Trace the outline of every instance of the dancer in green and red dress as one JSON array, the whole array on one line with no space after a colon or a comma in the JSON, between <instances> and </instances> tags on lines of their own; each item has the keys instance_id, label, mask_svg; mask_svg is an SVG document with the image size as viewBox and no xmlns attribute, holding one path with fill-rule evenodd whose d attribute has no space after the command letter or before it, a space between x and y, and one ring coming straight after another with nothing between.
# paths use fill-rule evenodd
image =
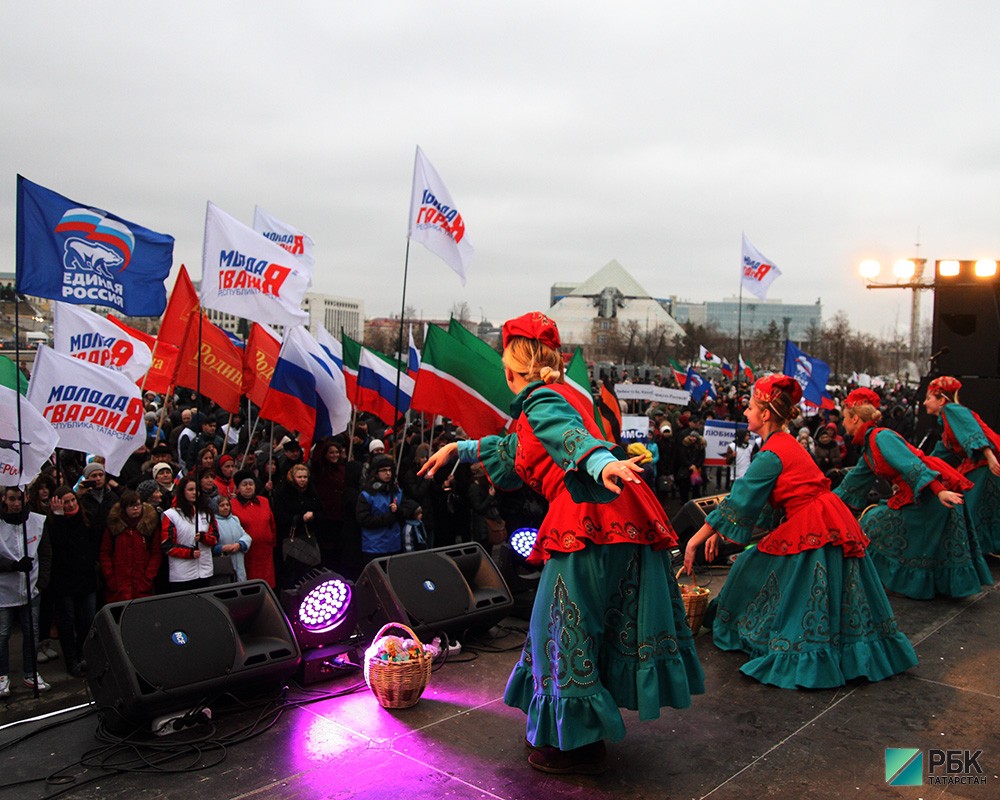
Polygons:
<instances>
[{"instance_id":1,"label":"dancer in green and red dress","mask_svg":"<svg viewBox=\"0 0 1000 800\"><path fill-rule=\"evenodd\" d=\"M527 485L548 499L549 508L528 561L543 565L524 650L508 681L504 702L527 713L528 762L533 768L554 773L600 773L607 767L605 741L619 741L626 734L619 707L637 710L642 721L657 718L662 706L688 707L692 694L703 693L703 676L677 585L672 573L669 550L677 539L658 501L641 478L637 459L624 459L620 448L604 440L594 420L593 404L565 383L558 329L548 317L536 311L503 324L505 377L516 397L512 406L514 433L446 445L430 458L419 474L433 474L457 455L461 461L482 463L491 482L502 490Z\"/></svg>"},{"instance_id":2,"label":"dancer in green and red dress","mask_svg":"<svg viewBox=\"0 0 1000 800\"><path fill-rule=\"evenodd\" d=\"M843 402L843 426L861 452L861 459L847 474L834 492L853 508L864 511L860 521L863 530L870 540L867 553L887 590L915 599L930 599L936 596L964 597L979 593L984 585L991 585L993 581L962 494L973 486L972 482L939 458L928 456L908 443L894 430L878 426L881 417L879 396L869 389L861 388L851 392ZM892 496L869 507L869 492L878 477L888 480L893 488Z\"/></svg>"},{"instance_id":3,"label":"dancer in green and red dress","mask_svg":"<svg viewBox=\"0 0 1000 800\"><path fill-rule=\"evenodd\" d=\"M786 429L795 414L803 391L794 378L778 374L757 380L746 412L749 430L760 435L765 442L743 477L734 483L731 493L708 515L702 528L688 541L684 565L690 573L697 549L704 543L707 560L715 560L721 537L746 546L758 526L769 531L758 544L739 554L721 592L709 610L715 644L723 650L740 650L751 656L740 671L760 682L786 688L834 688L856 678L878 681L917 665L916 653L905 635L901 633L875 568L865 554L867 539L849 508L830 491L830 483L807 452Z\"/></svg>"},{"instance_id":4,"label":"dancer in green and red dress","mask_svg":"<svg viewBox=\"0 0 1000 800\"><path fill-rule=\"evenodd\" d=\"M962 383L952 376L941 376L930 382L924 405L929 414L939 417L942 428L941 438L931 455L942 457L954 466L974 484L966 493L965 498L984 553L1000 553L1000 437L973 411L957 402Z\"/></svg>"}]
</instances>

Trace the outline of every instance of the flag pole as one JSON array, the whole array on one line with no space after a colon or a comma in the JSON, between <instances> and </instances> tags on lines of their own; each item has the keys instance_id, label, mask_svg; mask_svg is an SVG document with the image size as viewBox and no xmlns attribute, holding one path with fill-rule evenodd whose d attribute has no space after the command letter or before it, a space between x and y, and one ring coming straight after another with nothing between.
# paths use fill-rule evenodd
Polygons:
<instances>
[{"instance_id":1,"label":"flag pole","mask_svg":"<svg viewBox=\"0 0 1000 800\"><path fill-rule=\"evenodd\" d=\"M403 351L403 332L406 304L405 306L408 272L408 263L410 247L410 239L408 235L404 261L404 273L402 291L402 300L399 331L397 346L396 371L396 379L394 405L394 416L391 427L395 428L399 418L399 406L401 371L401 358Z\"/></svg>"},{"instance_id":2,"label":"flag pole","mask_svg":"<svg viewBox=\"0 0 1000 800\"><path fill-rule=\"evenodd\" d=\"M356 406L352 404L352 411L349 431L349 435L347 455L347 461L352 460L355 429L356 424L357 410Z\"/></svg>"},{"instance_id":3,"label":"flag pole","mask_svg":"<svg viewBox=\"0 0 1000 800\"><path fill-rule=\"evenodd\" d=\"M20 385L20 337L18 292L16 288L20 276L16 274L14 295L15 309L15 393L18 440L23 438ZM33 642L31 647L30 665L24 665L24 674L28 675L28 668L33 680L34 699L40 698L37 671L37 642ZM35 628L33 609L31 599L31 571L23 573L26 592L27 631L33 632ZM21 529L22 551L24 557L28 556L27 516L24 512L27 506L26 485L21 489L22 503L22 514ZM19 477L23 485L23 442L18 448Z\"/></svg>"},{"instance_id":4,"label":"flag pole","mask_svg":"<svg viewBox=\"0 0 1000 800\"><path fill-rule=\"evenodd\" d=\"M248 437L246 450L243 453L240 463L239 469L241 470L244 468L246 456L249 454L252 444L253 437L256 431L261 418L259 413L253 424L250 430Z\"/></svg>"},{"instance_id":5,"label":"flag pole","mask_svg":"<svg viewBox=\"0 0 1000 800\"><path fill-rule=\"evenodd\" d=\"M233 412L230 412L229 415L225 434L223 438L223 444L220 456L225 455L228 443L229 433L232 424L233 416Z\"/></svg>"},{"instance_id":6,"label":"flag pole","mask_svg":"<svg viewBox=\"0 0 1000 800\"><path fill-rule=\"evenodd\" d=\"M738 316L737 343L738 359L742 359L742 315L743 283L741 278L740 282L739 293Z\"/></svg>"}]
</instances>

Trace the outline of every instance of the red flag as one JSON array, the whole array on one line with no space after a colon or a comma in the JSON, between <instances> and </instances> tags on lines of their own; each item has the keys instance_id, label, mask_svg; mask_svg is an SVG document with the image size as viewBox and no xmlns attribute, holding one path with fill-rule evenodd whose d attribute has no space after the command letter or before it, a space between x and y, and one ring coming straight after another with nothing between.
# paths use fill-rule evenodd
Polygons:
<instances>
[{"instance_id":1,"label":"red flag","mask_svg":"<svg viewBox=\"0 0 1000 800\"><path fill-rule=\"evenodd\" d=\"M178 277L167 304L160 327L158 337L160 341L177 345L181 343L188 328L188 321L191 313L199 307L198 297L184 265L182 263Z\"/></svg>"},{"instance_id":2,"label":"red flag","mask_svg":"<svg viewBox=\"0 0 1000 800\"><path fill-rule=\"evenodd\" d=\"M164 394L170 392L177 381L181 346L188 331L188 325L193 312L199 308L198 297L184 265L182 263L179 274L167 303L156 340L156 347L152 348L154 364L147 375L145 386L148 390Z\"/></svg>"},{"instance_id":3,"label":"red flag","mask_svg":"<svg viewBox=\"0 0 1000 800\"><path fill-rule=\"evenodd\" d=\"M153 358L153 363L143 380L137 381L141 388L159 394L166 394L171 390L176 372L179 349L175 344L159 341L156 337L133 328L108 313L107 318L125 332L147 344L150 348Z\"/></svg>"},{"instance_id":4,"label":"red flag","mask_svg":"<svg viewBox=\"0 0 1000 800\"><path fill-rule=\"evenodd\" d=\"M191 314L182 343L175 384L198 390L225 410L235 413L239 411L242 388L243 357L240 349L235 346L223 330L198 314ZM202 318L200 358L198 353L199 332L198 320Z\"/></svg>"},{"instance_id":5,"label":"red flag","mask_svg":"<svg viewBox=\"0 0 1000 800\"><path fill-rule=\"evenodd\" d=\"M252 326L245 345L243 363L243 391L251 401L259 407L263 406L266 393L275 369L282 343L265 327L255 322Z\"/></svg>"}]
</instances>

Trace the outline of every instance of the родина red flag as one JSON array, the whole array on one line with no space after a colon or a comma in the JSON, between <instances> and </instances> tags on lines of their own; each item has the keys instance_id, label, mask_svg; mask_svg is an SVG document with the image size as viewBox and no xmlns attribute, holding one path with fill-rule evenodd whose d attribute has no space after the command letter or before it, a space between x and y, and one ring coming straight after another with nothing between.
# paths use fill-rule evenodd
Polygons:
<instances>
[{"instance_id":1,"label":"\u0440\u043e\u0434\u0438\u043d\u0430 red flag","mask_svg":"<svg viewBox=\"0 0 1000 800\"><path fill-rule=\"evenodd\" d=\"M281 343L267 327L255 322L252 326L244 349L243 372L243 391L252 402L259 407L263 406L264 400L275 369L281 347Z\"/></svg>"},{"instance_id":2,"label":"\u0440\u043e\u0434\u0438\u043d\u0430 red flag","mask_svg":"<svg viewBox=\"0 0 1000 800\"><path fill-rule=\"evenodd\" d=\"M238 413L242 391L243 354L231 341L223 330L198 314L192 314L189 318L188 328L182 341L175 384L193 389L216 402L220 407L232 413ZM199 319L201 319L201 349L199 354Z\"/></svg>"}]
</instances>

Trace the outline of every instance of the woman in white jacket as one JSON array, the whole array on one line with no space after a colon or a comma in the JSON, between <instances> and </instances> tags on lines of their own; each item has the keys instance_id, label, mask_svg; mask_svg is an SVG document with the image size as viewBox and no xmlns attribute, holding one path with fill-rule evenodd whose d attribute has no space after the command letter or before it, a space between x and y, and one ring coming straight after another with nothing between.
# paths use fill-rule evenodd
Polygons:
<instances>
[{"instance_id":1,"label":"woman in white jacket","mask_svg":"<svg viewBox=\"0 0 1000 800\"><path fill-rule=\"evenodd\" d=\"M213 572L212 549L218 541L218 531L214 516L209 508L206 498L198 492L198 480L192 475L187 475L178 482L174 506L163 513L161 536L161 548L168 561L168 572L171 592L200 588L209 585Z\"/></svg>"}]
</instances>

